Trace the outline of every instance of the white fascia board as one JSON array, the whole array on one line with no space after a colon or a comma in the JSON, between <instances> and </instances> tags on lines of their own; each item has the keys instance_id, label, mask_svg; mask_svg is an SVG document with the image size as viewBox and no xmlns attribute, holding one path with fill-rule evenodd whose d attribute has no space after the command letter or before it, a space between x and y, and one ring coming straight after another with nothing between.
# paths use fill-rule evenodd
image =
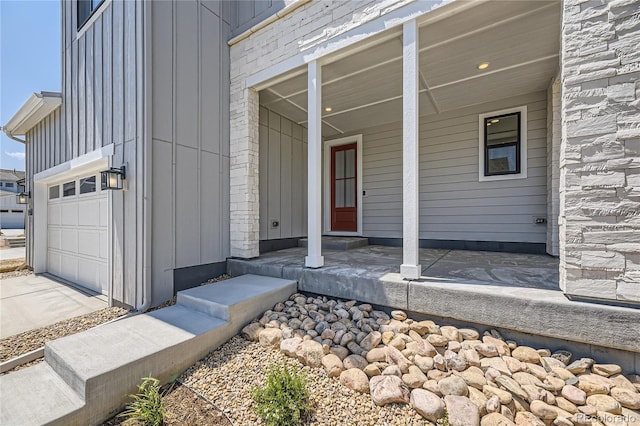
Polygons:
<instances>
[{"instance_id":1,"label":"white fascia board","mask_svg":"<svg viewBox=\"0 0 640 426\"><path fill-rule=\"evenodd\" d=\"M7 123L3 128L6 133L14 136L19 135L24 135L32 128L62 104L62 97L61 93L55 92L41 92L39 93L33 93Z\"/></svg>"}]
</instances>

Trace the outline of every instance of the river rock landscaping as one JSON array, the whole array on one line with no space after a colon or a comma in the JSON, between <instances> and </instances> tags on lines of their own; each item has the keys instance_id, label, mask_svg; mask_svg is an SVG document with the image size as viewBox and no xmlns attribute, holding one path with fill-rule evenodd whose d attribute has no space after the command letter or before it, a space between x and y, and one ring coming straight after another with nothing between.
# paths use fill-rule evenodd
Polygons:
<instances>
[{"instance_id":1,"label":"river rock landscaping","mask_svg":"<svg viewBox=\"0 0 640 426\"><path fill-rule=\"evenodd\" d=\"M459 426L534 425L640 424L640 375L622 375L622 369L614 364L600 364L589 358L573 359L571 352L531 348L506 340L495 329L481 335L476 329L441 326L430 320L414 321L403 311L393 311L389 314L368 304L308 296L299 293L276 305L242 330L243 337L264 347L273 348L292 361L297 360L311 370L322 371L327 380L338 381L351 392L311 389L312 395L329 393L334 400L359 395L346 406L347 413L354 412L351 418L321 417L317 409L312 423L329 424L333 421L360 424L432 422ZM197 388L202 381L197 369L219 362L210 356L192 368L185 379ZM251 363L240 366L234 377L234 387L242 380L242 368L250 368ZM255 416L237 418L243 424L256 421ZM377 408L387 408L383 414L372 412ZM398 417L389 416L389 406Z\"/></svg>"}]
</instances>

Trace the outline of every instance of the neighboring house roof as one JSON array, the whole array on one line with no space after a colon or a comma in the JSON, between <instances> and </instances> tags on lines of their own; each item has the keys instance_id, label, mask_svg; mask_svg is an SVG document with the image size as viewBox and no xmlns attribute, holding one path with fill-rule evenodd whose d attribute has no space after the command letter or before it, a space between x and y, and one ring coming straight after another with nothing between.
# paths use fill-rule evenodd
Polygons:
<instances>
[{"instance_id":1,"label":"neighboring house roof","mask_svg":"<svg viewBox=\"0 0 640 426\"><path fill-rule=\"evenodd\" d=\"M0 197L6 197L10 196L15 198L16 197L16 193L11 191L3 190L5 189L0 189Z\"/></svg>"},{"instance_id":2,"label":"neighboring house roof","mask_svg":"<svg viewBox=\"0 0 640 426\"><path fill-rule=\"evenodd\" d=\"M61 93L55 92L42 92L38 93L33 93L22 106L7 123L3 128L4 132L11 137L18 135L24 135L39 122L62 104L62 97Z\"/></svg>"},{"instance_id":3,"label":"neighboring house roof","mask_svg":"<svg viewBox=\"0 0 640 426\"><path fill-rule=\"evenodd\" d=\"M13 182L18 182L25 179L25 173L24 171L20 171L13 169L14 170L8 169L0 169L0 181Z\"/></svg>"}]
</instances>

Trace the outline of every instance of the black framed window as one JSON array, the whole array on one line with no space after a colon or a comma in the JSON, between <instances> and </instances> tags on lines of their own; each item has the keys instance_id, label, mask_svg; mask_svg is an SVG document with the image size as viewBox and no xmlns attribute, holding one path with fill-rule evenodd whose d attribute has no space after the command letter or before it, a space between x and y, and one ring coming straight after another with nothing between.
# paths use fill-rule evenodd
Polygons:
<instances>
[{"instance_id":1,"label":"black framed window","mask_svg":"<svg viewBox=\"0 0 640 426\"><path fill-rule=\"evenodd\" d=\"M506 114L487 117L484 118L484 154L485 159L484 170L484 176L490 176L517 174L521 174L521 151L522 147L521 134L521 112L515 112Z\"/></svg>"},{"instance_id":2,"label":"black framed window","mask_svg":"<svg viewBox=\"0 0 640 426\"><path fill-rule=\"evenodd\" d=\"M77 0L77 29L79 30L89 19L94 12L100 5L104 0Z\"/></svg>"}]
</instances>

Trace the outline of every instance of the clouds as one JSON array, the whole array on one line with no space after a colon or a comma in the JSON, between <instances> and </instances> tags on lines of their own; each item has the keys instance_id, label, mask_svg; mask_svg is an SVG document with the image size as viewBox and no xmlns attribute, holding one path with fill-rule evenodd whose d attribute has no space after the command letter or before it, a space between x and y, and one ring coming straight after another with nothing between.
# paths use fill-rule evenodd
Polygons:
<instances>
[{"instance_id":1,"label":"clouds","mask_svg":"<svg viewBox=\"0 0 640 426\"><path fill-rule=\"evenodd\" d=\"M26 153L17 151L15 152L6 152L5 150L5 154L8 155L8 156L18 160L24 160L25 158L25 154Z\"/></svg>"}]
</instances>

